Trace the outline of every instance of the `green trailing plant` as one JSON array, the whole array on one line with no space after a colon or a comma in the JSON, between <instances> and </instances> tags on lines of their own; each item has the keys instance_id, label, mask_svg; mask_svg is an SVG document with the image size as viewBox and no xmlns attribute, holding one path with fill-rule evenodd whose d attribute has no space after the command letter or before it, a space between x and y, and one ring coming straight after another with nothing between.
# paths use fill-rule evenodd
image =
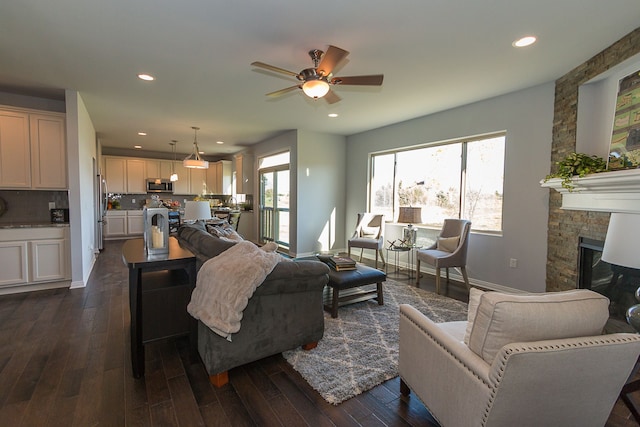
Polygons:
<instances>
[{"instance_id":1,"label":"green trailing plant","mask_svg":"<svg viewBox=\"0 0 640 427\"><path fill-rule=\"evenodd\" d=\"M563 160L556 162L558 168L557 172L547 175L545 179L545 182L553 178L562 178L561 185L570 191L574 190L573 180L574 176L583 177L589 174L603 172L607 170L607 164L605 160L597 156L574 152L570 154Z\"/></svg>"}]
</instances>

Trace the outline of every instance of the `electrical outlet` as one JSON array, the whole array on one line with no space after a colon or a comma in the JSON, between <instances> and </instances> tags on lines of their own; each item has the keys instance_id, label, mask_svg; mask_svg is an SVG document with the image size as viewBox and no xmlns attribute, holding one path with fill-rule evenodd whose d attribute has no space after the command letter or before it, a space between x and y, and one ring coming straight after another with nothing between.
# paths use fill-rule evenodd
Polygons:
<instances>
[{"instance_id":1,"label":"electrical outlet","mask_svg":"<svg viewBox=\"0 0 640 427\"><path fill-rule=\"evenodd\" d=\"M55 202L49 202L48 205L50 210L53 209L55 209Z\"/></svg>"},{"instance_id":2,"label":"electrical outlet","mask_svg":"<svg viewBox=\"0 0 640 427\"><path fill-rule=\"evenodd\" d=\"M511 258L509 262L510 269L511 268L517 268L517 266L518 260L514 258Z\"/></svg>"},{"instance_id":3,"label":"electrical outlet","mask_svg":"<svg viewBox=\"0 0 640 427\"><path fill-rule=\"evenodd\" d=\"M136 203L136 199L134 199L136 198L132 199L132 203L135 204Z\"/></svg>"}]
</instances>

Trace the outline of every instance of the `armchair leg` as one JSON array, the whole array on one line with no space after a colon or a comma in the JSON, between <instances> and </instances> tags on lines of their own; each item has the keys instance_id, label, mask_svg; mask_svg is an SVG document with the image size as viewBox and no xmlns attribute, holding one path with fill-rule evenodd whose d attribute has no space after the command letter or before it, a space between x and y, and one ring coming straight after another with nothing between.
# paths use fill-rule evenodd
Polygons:
<instances>
[{"instance_id":1,"label":"armchair leg","mask_svg":"<svg viewBox=\"0 0 640 427\"><path fill-rule=\"evenodd\" d=\"M436 267L436 293L439 294L440 294L440 284L441 274L440 267Z\"/></svg>"},{"instance_id":2,"label":"armchair leg","mask_svg":"<svg viewBox=\"0 0 640 427\"><path fill-rule=\"evenodd\" d=\"M219 388L225 385L229 382L228 374L228 370L220 373L212 375L209 376L210 383L216 387L217 388Z\"/></svg>"},{"instance_id":3,"label":"armchair leg","mask_svg":"<svg viewBox=\"0 0 640 427\"><path fill-rule=\"evenodd\" d=\"M404 381L405 380L400 379L400 391L403 396L409 396L411 391L409 387Z\"/></svg>"},{"instance_id":4,"label":"armchair leg","mask_svg":"<svg viewBox=\"0 0 640 427\"><path fill-rule=\"evenodd\" d=\"M449 273L449 268L446 268L446 283L448 284L450 280Z\"/></svg>"},{"instance_id":5,"label":"armchair leg","mask_svg":"<svg viewBox=\"0 0 640 427\"><path fill-rule=\"evenodd\" d=\"M378 252L376 249L375 254L375 269L378 269Z\"/></svg>"},{"instance_id":6,"label":"armchair leg","mask_svg":"<svg viewBox=\"0 0 640 427\"><path fill-rule=\"evenodd\" d=\"M416 259L416 286L419 286L420 282L420 259Z\"/></svg>"},{"instance_id":7,"label":"armchair leg","mask_svg":"<svg viewBox=\"0 0 640 427\"><path fill-rule=\"evenodd\" d=\"M385 266L386 264L382 250L383 249L378 249L378 251L380 255L380 257L382 261L382 265Z\"/></svg>"},{"instance_id":8,"label":"armchair leg","mask_svg":"<svg viewBox=\"0 0 640 427\"><path fill-rule=\"evenodd\" d=\"M470 289L470 285L468 277L465 266L462 266L461 269L462 274L464 279L464 281L468 290Z\"/></svg>"},{"instance_id":9,"label":"armchair leg","mask_svg":"<svg viewBox=\"0 0 640 427\"><path fill-rule=\"evenodd\" d=\"M361 248L361 251L360 258L359 262L362 262L363 252L363 248Z\"/></svg>"}]
</instances>

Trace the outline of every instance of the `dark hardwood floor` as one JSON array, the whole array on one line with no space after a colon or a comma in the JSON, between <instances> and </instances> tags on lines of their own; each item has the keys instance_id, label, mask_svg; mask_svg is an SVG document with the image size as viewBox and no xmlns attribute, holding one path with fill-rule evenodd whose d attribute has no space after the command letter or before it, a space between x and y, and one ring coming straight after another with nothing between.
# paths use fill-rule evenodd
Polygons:
<instances>
[{"instance_id":1,"label":"dark hardwood floor","mask_svg":"<svg viewBox=\"0 0 640 427\"><path fill-rule=\"evenodd\" d=\"M230 384L217 390L209 384L205 370L197 354L192 354L186 337L166 340L146 345L146 377L138 380L132 378L129 348L129 321L127 273L120 256L121 242L107 242L106 247L99 257L87 287L73 290L62 289L19 294L0 297L0 425L7 426L323 426L436 426L423 404L414 396L401 397L397 377L337 406L327 404L279 354L235 369L230 372ZM607 425L612 427L636 425L620 400L616 405ZM464 286L452 285L446 290L452 298L467 300ZM421 280L421 288L434 290L433 278L426 277Z\"/></svg>"}]
</instances>

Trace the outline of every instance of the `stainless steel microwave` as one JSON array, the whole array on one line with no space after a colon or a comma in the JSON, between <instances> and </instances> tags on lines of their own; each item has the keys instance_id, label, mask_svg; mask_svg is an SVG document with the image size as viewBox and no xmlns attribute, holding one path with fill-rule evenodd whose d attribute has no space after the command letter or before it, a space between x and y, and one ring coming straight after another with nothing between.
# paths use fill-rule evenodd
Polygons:
<instances>
[{"instance_id":1,"label":"stainless steel microwave","mask_svg":"<svg viewBox=\"0 0 640 427\"><path fill-rule=\"evenodd\" d=\"M173 193L173 182L167 179L151 178L153 179L147 179L147 186L146 184L147 193Z\"/></svg>"}]
</instances>

